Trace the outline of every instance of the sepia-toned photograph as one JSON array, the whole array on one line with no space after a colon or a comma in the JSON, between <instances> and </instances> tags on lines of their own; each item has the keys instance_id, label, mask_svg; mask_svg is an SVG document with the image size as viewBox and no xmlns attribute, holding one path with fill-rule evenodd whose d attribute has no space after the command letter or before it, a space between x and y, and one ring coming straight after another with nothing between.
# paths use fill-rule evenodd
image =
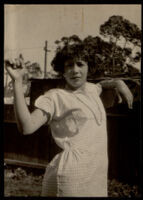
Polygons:
<instances>
[{"instance_id":1,"label":"sepia-toned photograph","mask_svg":"<svg viewBox=\"0 0 143 200\"><path fill-rule=\"evenodd\" d=\"M4 4L4 112L4 197L125 197L136 198L142 196L141 143L141 33L141 4Z\"/></svg>"}]
</instances>

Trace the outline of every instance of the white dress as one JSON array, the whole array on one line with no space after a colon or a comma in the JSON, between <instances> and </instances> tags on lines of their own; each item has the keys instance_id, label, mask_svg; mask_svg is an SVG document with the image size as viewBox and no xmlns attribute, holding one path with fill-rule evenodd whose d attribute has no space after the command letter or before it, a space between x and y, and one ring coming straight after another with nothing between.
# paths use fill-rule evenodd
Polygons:
<instances>
[{"instance_id":1,"label":"white dress","mask_svg":"<svg viewBox=\"0 0 143 200\"><path fill-rule=\"evenodd\" d=\"M70 91L62 89L52 89L47 92L36 99L35 104L36 107L41 109L45 112L50 114L50 119L49 124L51 128L52 135L57 145L63 149L63 151L55 156L51 162L47 166L43 181L42 196L74 197L107 197L107 173L108 167L107 144L107 137L106 116L104 108L99 96L101 89L98 84L94 84L86 82L85 93L78 91Z\"/></svg>"}]
</instances>

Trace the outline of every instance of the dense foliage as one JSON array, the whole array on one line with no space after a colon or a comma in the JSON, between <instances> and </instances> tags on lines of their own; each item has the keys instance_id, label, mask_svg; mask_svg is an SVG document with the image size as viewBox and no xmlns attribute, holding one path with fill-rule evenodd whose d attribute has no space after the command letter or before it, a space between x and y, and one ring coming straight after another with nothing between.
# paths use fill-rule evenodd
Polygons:
<instances>
[{"instance_id":1,"label":"dense foliage","mask_svg":"<svg viewBox=\"0 0 143 200\"><path fill-rule=\"evenodd\" d=\"M125 19L121 16L111 16L105 23L100 26L100 33L102 37L98 36L92 37L94 36L88 36L82 40L77 35L73 35L69 37L63 37L59 40L54 41L57 45L57 53L59 53L63 48L73 46L78 44L82 44L87 54L90 65L90 70L89 77L95 78L101 76L129 76L127 77L135 76L139 76L140 72L133 66L138 62L140 62L141 54L140 50L136 51L135 55L133 55L133 52L136 47L141 47L141 31L136 24L131 23L129 20ZM123 45L119 45L120 42Z\"/></svg>"}]
</instances>

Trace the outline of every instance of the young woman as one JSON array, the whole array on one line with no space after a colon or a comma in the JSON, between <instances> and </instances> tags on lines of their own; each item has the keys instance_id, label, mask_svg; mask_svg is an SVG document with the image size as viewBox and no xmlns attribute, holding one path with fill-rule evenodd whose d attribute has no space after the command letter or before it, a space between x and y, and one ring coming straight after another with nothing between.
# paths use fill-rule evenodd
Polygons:
<instances>
[{"instance_id":1,"label":"young woman","mask_svg":"<svg viewBox=\"0 0 143 200\"><path fill-rule=\"evenodd\" d=\"M26 105L22 89L22 77L24 73L24 69L12 69L10 64L6 64L6 68L13 81L14 93L14 103L16 116L19 129L23 134L31 134L44 124L50 125L51 129L52 135L57 145L61 147L63 151L55 156L51 162L47 166L43 181L42 192L42 196L74 197L107 197L107 174L108 166L107 143L106 113L100 98L102 87L109 88L116 88L117 91L124 96L130 108L132 107L133 96L125 83L120 80L109 80L94 84L87 82L87 76L90 65L89 59L83 45L69 45L64 47L56 53L55 57L52 62L52 65L54 69L62 74L65 80L65 84L63 88L56 88L48 91L36 99L34 112L30 113ZM19 59L19 62L22 66L24 62Z\"/></svg>"}]
</instances>

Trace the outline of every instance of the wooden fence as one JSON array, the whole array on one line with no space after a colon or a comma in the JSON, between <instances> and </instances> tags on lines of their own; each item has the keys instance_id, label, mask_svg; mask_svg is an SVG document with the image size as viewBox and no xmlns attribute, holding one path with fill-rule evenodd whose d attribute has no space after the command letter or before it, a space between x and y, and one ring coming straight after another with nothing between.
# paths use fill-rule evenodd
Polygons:
<instances>
[{"instance_id":1,"label":"wooden fence","mask_svg":"<svg viewBox=\"0 0 143 200\"><path fill-rule=\"evenodd\" d=\"M105 92L105 96L101 96L105 105L107 113L108 135L108 144L109 166L109 179L115 178L119 180L131 182L138 182L140 174L140 150L141 146L140 135L140 101L135 101L133 106L134 108L133 110L129 110L126 104L122 104L111 107L108 105L114 103L110 100L114 98L112 91L108 91L110 92ZM34 134L26 136L22 135L18 132L14 116L13 105L5 105L4 110L4 153L5 162L8 163L13 161L18 164L33 166L41 168L45 167L49 161L53 158L55 154L61 151L61 150L55 143L51 136L49 127L43 126L37 131ZM46 90L52 87L56 87L58 83L58 80L32 80L31 91L31 101L29 109L33 111L33 107L35 99Z\"/></svg>"}]
</instances>

